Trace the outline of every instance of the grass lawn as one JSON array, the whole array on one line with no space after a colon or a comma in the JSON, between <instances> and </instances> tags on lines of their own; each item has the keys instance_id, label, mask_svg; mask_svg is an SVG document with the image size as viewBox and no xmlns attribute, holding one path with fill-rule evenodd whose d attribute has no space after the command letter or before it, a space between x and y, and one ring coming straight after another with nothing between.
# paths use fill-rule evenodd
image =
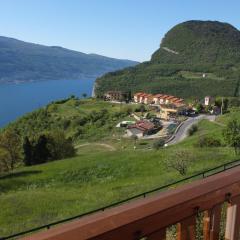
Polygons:
<instances>
[{"instance_id":1,"label":"grass lawn","mask_svg":"<svg viewBox=\"0 0 240 240\"><path fill-rule=\"evenodd\" d=\"M2 210L0 212L0 236L3 236L25 230L86 212L129 197L136 194L170 183L182 178L180 174L174 170L166 167L165 160L174 154L175 151L184 149L190 153L192 162L189 166L187 176L202 171L236 159L233 149L227 147L211 148L199 148L196 146L199 136L208 134L221 138L222 126L206 121L199 122L199 131L194 135L177 145L168 147L157 151L147 149L152 142L141 141L137 143L137 149L133 150L133 141L124 139L119 140L117 136L111 140L106 138L104 142L115 147L116 151L111 151L107 148L93 145L82 147L78 150L78 156L74 158L57 161L46 164L30 167L21 168L10 174L0 176L0 205Z\"/></svg>"}]
</instances>

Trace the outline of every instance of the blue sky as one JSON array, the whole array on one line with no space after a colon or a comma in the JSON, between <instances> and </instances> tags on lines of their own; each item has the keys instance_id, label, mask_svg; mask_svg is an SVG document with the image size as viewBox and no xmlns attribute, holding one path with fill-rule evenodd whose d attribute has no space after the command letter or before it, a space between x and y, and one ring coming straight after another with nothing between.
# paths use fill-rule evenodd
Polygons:
<instances>
[{"instance_id":1,"label":"blue sky","mask_svg":"<svg viewBox=\"0 0 240 240\"><path fill-rule=\"evenodd\" d=\"M56 45L88 53L96 53L112 57L136 60L141 61L149 60L152 54L159 46L161 39L168 30L178 23L188 20L196 19L199 20L217 20L229 23L240 29L240 0L136 0L0 0L0 35L4 36L13 37L21 40L48 45Z\"/></svg>"}]
</instances>

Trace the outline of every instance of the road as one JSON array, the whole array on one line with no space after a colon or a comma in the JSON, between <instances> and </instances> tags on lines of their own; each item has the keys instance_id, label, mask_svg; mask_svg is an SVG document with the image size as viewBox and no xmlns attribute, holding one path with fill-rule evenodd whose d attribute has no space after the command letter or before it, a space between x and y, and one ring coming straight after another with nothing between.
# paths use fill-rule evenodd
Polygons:
<instances>
[{"instance_id":1,"label":"road","mask_svg":"<svg viewBox=\"0 0 240 240\"><path fill-rule=\"evenodd\" d=\"M200 115L200 116L189 118L179 126L178 130L177 130L171 139L167 144L167 145L171 145L176 144L180 142L188 136L188 130L192 125L197 123L198 122L203 119L206 119L210 121L215 121L216 116L212 115Z\"/></svg>"}]
</instances>

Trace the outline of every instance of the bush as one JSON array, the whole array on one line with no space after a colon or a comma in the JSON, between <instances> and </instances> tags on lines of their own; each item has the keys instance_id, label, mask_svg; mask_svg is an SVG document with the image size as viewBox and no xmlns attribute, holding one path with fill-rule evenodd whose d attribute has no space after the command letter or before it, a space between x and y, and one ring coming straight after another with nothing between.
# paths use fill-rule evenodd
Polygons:
<instances>
[{"instance_id":1,"label":"bush","mask_svg":"<svg viewBox=\"0 0 240 240\"><path fill-rule=\"evenodd\" d=\"M194 156L192 152L182 149L184 150L177 150L171 153L171 154L166 160L165 158L165 163L167 167L167 168L175 170L181 175L184 176L187 174L188 170L189 167L194 160Z\"/></svg>"},{"instance_id":2,"label":"bush","mask_svg":"<svg viewBox=\"0 0 240 240\"><path fill-rule=\"evenodd\" d=\"M220 140L210 136L203 136L199 138L198 142L198 146L201 147L218 147L222 146L221 142Z\"/></svg>"},{"instance_id":3,"label":"bush","mask_svg":"<svg viewBox=\"0 0 240 240\"><path fill-rule=\"evenodd\" d=\"M198 126L195 124L191 126L188 130L188 136L191 136L198 131Z\"/></svg>"},{"instance_id":4,"label":"bush","mask_svg":"<svg viewBox=\"0 0 240 240\"><path fill-rule=\"evenodd\" d=\"M72 157L75 155L75 151L72 140L71 139L67 139L65 135L62 131L57 131L57 130L53 132L51 132L43 133L37 136L36 135L34 139L30 139L27 137L25 137L23 145L23 154L24 158L23 161L26 166L34 165L43 163L55 160L58 160L70 157Z\"/></svg>"},{"instance_id":5,"label":"bush","mask_svg":"<svg viewBox=\"0 0 240 240\"><path fill-rule=\"evenodd\" d=\"M156 150L158 150L165 145L165 141L162 139L160 139L158 140L153 143L153 148Z\"/></svg>"}]
</instances>

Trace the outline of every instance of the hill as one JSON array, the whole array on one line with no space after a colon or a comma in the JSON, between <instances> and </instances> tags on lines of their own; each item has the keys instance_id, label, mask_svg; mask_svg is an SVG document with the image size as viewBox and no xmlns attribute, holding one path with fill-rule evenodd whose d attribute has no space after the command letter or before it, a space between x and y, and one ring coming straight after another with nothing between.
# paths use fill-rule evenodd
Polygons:
<instances>
[{"instance_id":1,"label":"hill","mask_svg":"<svg viewBox=\"0 0 240 240\"><path fill-rule=\"evenodd\" d=\"M180 24L171 29L165 36L162 41L160 47L152 56L150 62L145 62L133 67L107 74L99 78L96 82L95 93L100 97L106 90L125 90L130 89L134 92L139 91L145 91L154 93L158 92L162 92L183 97L202 97L206 95L217 95L234 96L239 95L240 57L240 31L229 24L212 21L189 21Z\"/></svg>"},{"instance_id":2,"label":"hill","mask_svg":"<svg viewBox=\"0 0 240 240\"><path fill-rule=\"evenodd\" d=\"M123 140L119 141L118 136L113 137L108 143L115 147L115 150L111 151L107 148L97 147L93 144L83 146L79 149L78 156L73 158L30 167L21 167L10 173L0 174L0 191L1 193L0 204L5 211L0 211L0 235L4 236L26 230L70 217L93 210L130 197L137 194L174 182L183 178L177 171L167 166L166 159L176 158L177 151L183 151L187 152L190 160L188 171L186 177L193 175L203 171L237 159L232 149L224 146L220 147L206 147L202 148L197 146L198 139L203 136L221 138L223 126L205 120L199 123L199 129L197 133L177 145L171 146L158 151L149 149L145 142L139 140L137 143L137 148L133 151L134 140ZM221 123L226 121L225 116L218 121ZM228 114L226 118L231 118L233 114ZM113 111L118 111L116 106ZM99 142L103 143L103 139ZM86 105L90 106L88 102Z\"/></svg>"},{"instance_id":3,"label":"hill","mask_svg":"<svg viewBox=\"0 0 240 240\"><path fill-rule=\"evenodd\" d=\"M126 60L121 60L102 56L95 54L87 54L71 50L56 46L51 47L20 41L19 40L5 37L0 37L0 83L19 81L28 81L51 80L71 79L94 78L108 72L113 71L137 64L137 62Z\"/></svg>"}]
</instances>

